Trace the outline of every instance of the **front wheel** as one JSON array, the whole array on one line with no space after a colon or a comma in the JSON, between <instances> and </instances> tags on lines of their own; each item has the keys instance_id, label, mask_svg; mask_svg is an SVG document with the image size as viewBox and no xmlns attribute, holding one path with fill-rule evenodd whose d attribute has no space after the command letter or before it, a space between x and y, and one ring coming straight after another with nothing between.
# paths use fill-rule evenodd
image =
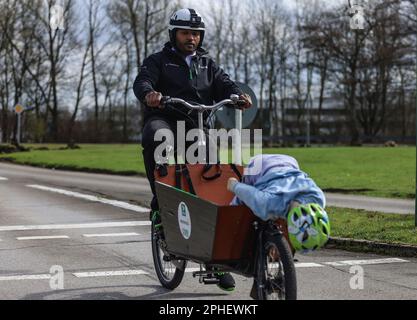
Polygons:
<instances>
[{"instance_id":1,"label":"front wheel","mask_svg":"<svg viewBox=\"0 0 417 320\"><path fill-rule=\"evenodd\" d=\"M258 251L258 255L256 267L255 283L257 283L257 298L260 300L296 300L297 298L296 272L292 253L288 243L283 234L277 232L277 233L270 234L266 233L264 239L262 248Z\"/></svg>"},{"instance_id":2,"label":"front wheel","mask_svg":"<svg viewBox=\"0 0 417 320\"><path fill-rule=\"evenodd\" d=\"M162 228L156 229L152 221L152 240L151 238L152 246L152 251L155 270L158 278L162 286L170 290L173 290L179 286L182 280L184 275L187 262L186 260L180 260L172 259L172 256L165 250L166 246L163 232Z\"/></svg>"}]
</instances>

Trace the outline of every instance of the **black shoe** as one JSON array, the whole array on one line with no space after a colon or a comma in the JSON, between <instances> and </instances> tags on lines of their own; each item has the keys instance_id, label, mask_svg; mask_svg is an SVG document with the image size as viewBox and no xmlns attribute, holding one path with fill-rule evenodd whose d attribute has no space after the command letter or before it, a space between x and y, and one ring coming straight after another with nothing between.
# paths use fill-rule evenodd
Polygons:
<instances>
[{"instance_id":1,"label":"black shoe","mask_svg":"<svg viewBox=\"0 0 417 320\"><path fill-rule=\"evenodd\" d=\"M219 278L219 282L217 285L219 288L225 291L231 292L232 291L235 289L235 282L231 274L229 273L216 273L215 276L218 280Z\"/></svg>"}]
</instances>

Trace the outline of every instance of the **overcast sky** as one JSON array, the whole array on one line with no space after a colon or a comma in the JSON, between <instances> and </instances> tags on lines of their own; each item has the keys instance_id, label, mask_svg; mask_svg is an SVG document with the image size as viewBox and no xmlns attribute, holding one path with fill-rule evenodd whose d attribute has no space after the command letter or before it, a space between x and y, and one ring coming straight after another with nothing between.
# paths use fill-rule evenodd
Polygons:
<instances>
[{"instance_id":1,"label":"overcast sky","mask_svg":"<svg viewBox=\"0 0 417 320\"><path fill-rule=\"evenodd\" d=\"M201 15L206 10L207 10L209 6L209 2L215 3L219 6L223 6L224 4L224 0L209 0L211 1L203 0L182 0L182 3L183 1L185 7L191 7L197 10L197 11L201 11ZM340 4L341 3L348 3L348 0L321 0L319 1L324 3L323 4L327 6L331 5L331 6ZM282 2L287 8L291 9L295 9L296 7L296 0L275 0ZM359 0L357 1L353 0L351 4L356 3L361 1ZM247 2L252 0L241 0L242 2L246 1Z\"/></svg>"}]
</instances>

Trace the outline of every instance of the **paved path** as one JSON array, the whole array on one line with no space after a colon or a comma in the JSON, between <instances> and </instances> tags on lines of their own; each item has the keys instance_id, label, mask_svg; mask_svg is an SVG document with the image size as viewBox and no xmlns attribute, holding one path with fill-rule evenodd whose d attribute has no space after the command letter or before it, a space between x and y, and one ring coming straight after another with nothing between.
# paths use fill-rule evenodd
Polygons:
<instances>
[{"instance_id":1,"label":"paved path","mask_svg":"<svg viewBox=\"0 0 417 320\"><path fill-rule=\"evenodd\" d=\"M383 212L387 213L408 214L415 214L415 201L413 200L392 199L384 198L351 195L328 193L327 192L326 197L328 206L332 206L345 208L362 209L372 211Z\"/></svg>"}]
</instances>

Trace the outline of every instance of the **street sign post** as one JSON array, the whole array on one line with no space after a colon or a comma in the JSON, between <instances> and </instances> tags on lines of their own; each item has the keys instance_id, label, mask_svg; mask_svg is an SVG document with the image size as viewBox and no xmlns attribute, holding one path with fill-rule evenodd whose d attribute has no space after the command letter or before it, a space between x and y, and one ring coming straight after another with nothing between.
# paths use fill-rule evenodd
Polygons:
<instances>
[{"instance_id":1,"label":"street sign post","mask_svg":"<svg viewBox=\"0 0 417 320\"><path fill-rule=\"evenodd\" d=\"M23 113L24 109L25 108L21 105L19 104L15 106L15 111L18 115L19 114Z\"/></svg>"},{"instance_id":2,"label":"street sign post","mask_svg":"<svg viewBox=\"0 0 417 320\"><path fill-rule=\"evenodd\" d=\"M23 111L24 113L24 108L22 105L18 104L15 107L15 112L17 115L17 134L16 141L18 145L20 144L21 130L21 118Z\"/></svg>"}]
</instances>

